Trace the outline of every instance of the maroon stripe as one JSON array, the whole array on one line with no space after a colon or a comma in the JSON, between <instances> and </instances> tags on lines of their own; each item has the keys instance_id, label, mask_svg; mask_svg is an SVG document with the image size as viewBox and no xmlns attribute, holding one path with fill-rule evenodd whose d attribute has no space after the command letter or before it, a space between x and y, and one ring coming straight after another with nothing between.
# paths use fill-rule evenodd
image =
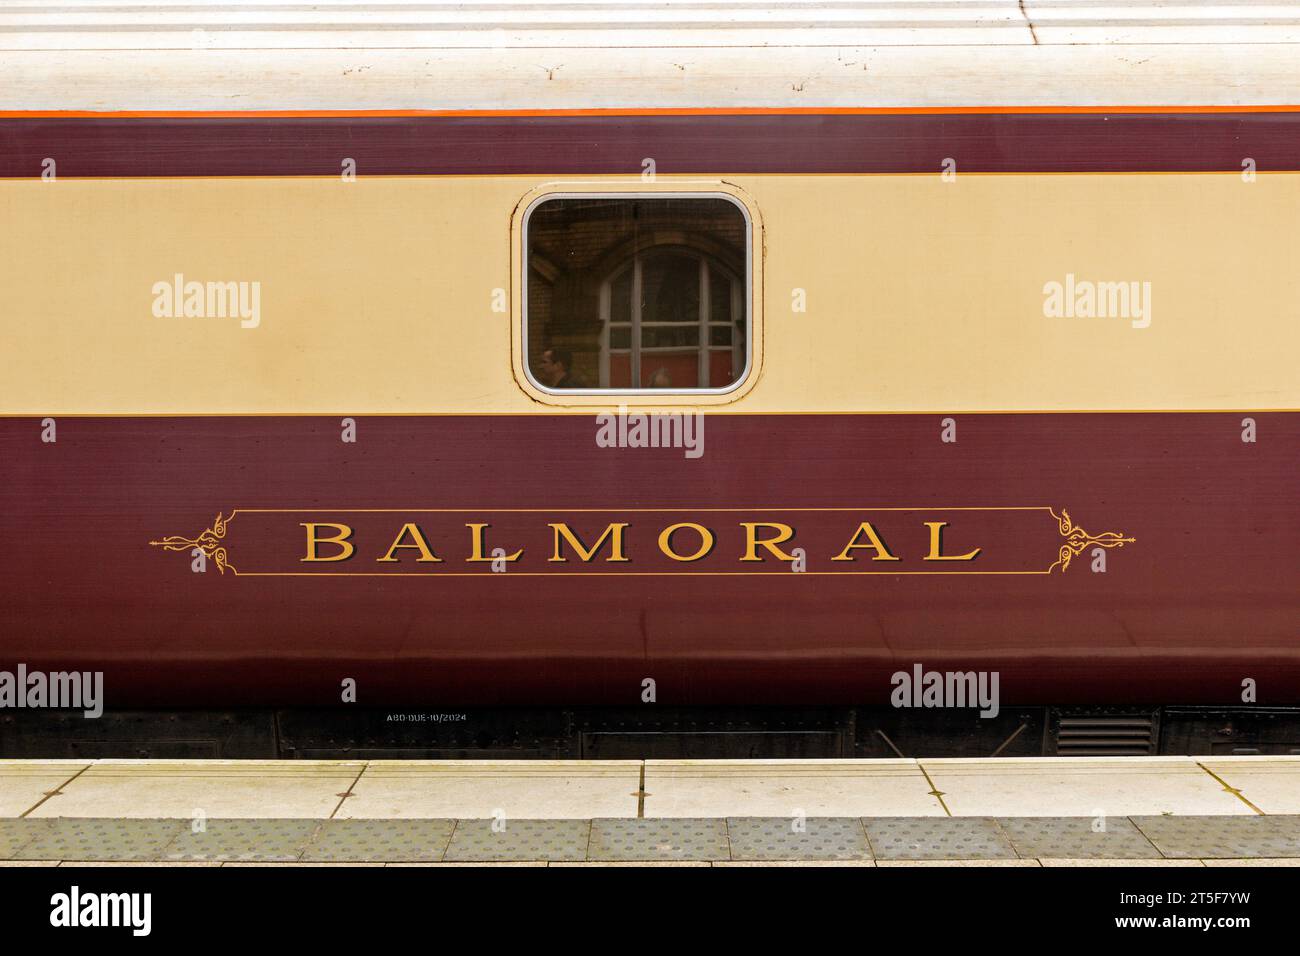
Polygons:
<instances>
[{"instance_id":1,"label":"maroon stripe","mask_svg":"<svg viewBox=\"0 0 1300 956\"><path fill-rule=\"evenodd\" d=\"M1300 414L1258 413L1258 443L1241 442L1241 414L959 415L959 442L942 444L936 415L709 416L704 457L688 461L679 450L597 448L593 418L572 416L362 418L356 445L340 442L338 418L60 419L57 444L42 444L40 419L0 419L0 528L0 667L105 669L110 707L141 703L222 706L336 702L341 679L356 678L365 702L637 703L642 678L655 677L661 703L886 703L891 672L902 667L998 670L1004 702L1239 702L1243 678L1258 680L1264 705L1300 701L1300 644L1297 640L1300 518L1295 482ZM251 577L190 571L190 555L148 545L167 535L195 536L233 508L334 509L470 508L492 525L493 546L526 547L533 570L546 561L546 520L583 521L579 509L663 508L719 528L719 561L738 569L737 536L722 537L727 520L703 509L745 507L782 521L793 508L974 507L1052 505L1091 532L1119 531L1137 541L1109 552L1107 573L1092 573L1090 550L1050 576L812 576L761 570L741 576L586 574L454 577ZM1044 560L1054 533L1036 520L952 517L952 548L982 544L994 568ZM258 540L259 528L301 539L296 517L284 529L243 512L229 531L234 562L297 565L297 554ZM793 516L812 571L831 571L833 551L852 533L853 515ZM651 570L661 515L627 514L632 562ZM919 514L881 523L886 539L912 562L924 544ZM425 528L448 568L464 568L464 532L432 519ZM397 529L361 527L357 543L370 567ZM547 508L525 534L504 511Z\"/></svg>"},{"instance_id":2,"label":"maroon stripe","mask_svg":"<svg viewBox=\"0 0 1300 956\"><path fill-rule=\"evenodd\" d=\"M1300 113L1224 114L728 115L663 116L166 119L0 119L0 177L39 176L44 158L55 158L60 176L336 175L345 156L357 160L359 174L640 174L643 158L653 157L661 173L899 173L939 171L945 158L956 160L958 172L1043 172L1240 170L1249 156L1260 170L1300 170Z\"/></svg>"}]
</instances>

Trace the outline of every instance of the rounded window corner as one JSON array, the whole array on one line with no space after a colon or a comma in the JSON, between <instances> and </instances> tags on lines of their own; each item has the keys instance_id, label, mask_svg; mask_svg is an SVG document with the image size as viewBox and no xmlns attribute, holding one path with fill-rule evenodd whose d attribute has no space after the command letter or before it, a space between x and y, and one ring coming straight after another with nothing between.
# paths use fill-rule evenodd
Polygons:
<instances>
[{"instance_id":1,"label":"rounded window corner","mask_svg":"<svg viewBox=\"0 0 1300 956\"><path fill-rule=\"evenodd\" d=\"M513 317L513 370L518 385L537 402L562 406L623 404L705 405L733 403L753 389L761 368L760 228L752 201L727 183L672 183L658 189L599 188L586 184L545 184L526 193L517 206L517 308Z\"/></svg>"}]
</instances>

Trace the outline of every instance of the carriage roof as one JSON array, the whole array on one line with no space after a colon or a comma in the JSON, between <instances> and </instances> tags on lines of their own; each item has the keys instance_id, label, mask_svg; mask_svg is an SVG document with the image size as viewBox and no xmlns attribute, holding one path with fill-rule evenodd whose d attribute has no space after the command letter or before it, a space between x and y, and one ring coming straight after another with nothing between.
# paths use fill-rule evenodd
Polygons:
<instances>
[{"instance_id":1,"label":"carriage roof","mask_svg":"<svg viewBox=\"0 0 1300 956\"><path fill-rule=\"evenodd\" d=\"M1300 6L1243 0L1175 0L1131 4L1107 0L787 0L765 5L745 0L545 0L541 2L406 0L73 0L1 0L0 5L0 111L494 110L807 108L1186 107L1280 106L1300 102Z\"/></svg>"}]
</instances>

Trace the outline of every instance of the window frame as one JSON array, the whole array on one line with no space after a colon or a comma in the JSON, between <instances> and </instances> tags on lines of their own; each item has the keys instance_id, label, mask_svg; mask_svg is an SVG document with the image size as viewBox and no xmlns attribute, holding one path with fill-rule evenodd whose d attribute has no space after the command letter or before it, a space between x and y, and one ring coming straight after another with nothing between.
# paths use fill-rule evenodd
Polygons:
<instances>
[{"instance_id":1,"label":"window frame","mask_svg":"<svg viewBox=\"0 0 1300 956\"><path fill-rule=\"evenodd\" d=\"M697 354L697 381L709 378L710 357L713 352L730 352L734 361L739 351L735 336L735 320L719 322L712 318L712 283L721 277L730 287L730 311L733 316L744 310L744 279L710 254L691 247L668 243L633 252L631 259L602 280L599 292L599 312L602 324L599 361L601 378L608 381L610 356L614 354L628 354L631 379L639 382L643 377L641 363L645 355L660 352L680 352L692 348ZM643 320L639 304L642 297L637 294L645 262L658 254L676 254L695 261L699 268L699 313L693 326L699 336L695 346L645 346L641 332L646 327L690 328L691 323L668 323ZM614 282L630 270L632 274L629 321L616 321L612 315L612 290ZM616 349L610 342L610 332L616 327L629 329L629 347ZM731 345L713 346L711 333L714 328L728 328L732 338ZM674 389L654 387L648 390L654 393L671 393ZM751 330L746 321L746 334ZM602 387L601 392L614 390ZM748 372L747 364L741 370Z\"/></svg>"},{"instance_id":2,"label":"window frame","mask_svg":"<svg viewBox=\"0 0 1300 956\"><path fill-rule=\"evenodd\" d=\"M549 398L585 397L591 398L632 397L654 399L728 396L747 388L752 382L756 369L755 343L757 323L755 313L754 218L747 203L733 193L717 190L569 190L546 191L531 199L523 211L520 223L521 259L520 279L521 303L518 313L521 348L519 365L530 390ZM733 305L737 298L743 310L745 337L745 362L740 374L728 386L701 388L598 388L555 389L543 385L535 378L529 360L528 317L530 258L529 222L534 211L547 202L572 199L585 200L724 200L740 210L745 226L743 274L737 280L740 286L739 296L733 295ZM600 300L601 337L606 338L609 332L607 291L613 278L621 274L621 267L602 280ZM646 253L635 253L628 265L634 268L638 258ZM706 357L710 349L706 344L700 350ZM704 262L707 255L694 251Z\"/></svg>"}]
</instances>

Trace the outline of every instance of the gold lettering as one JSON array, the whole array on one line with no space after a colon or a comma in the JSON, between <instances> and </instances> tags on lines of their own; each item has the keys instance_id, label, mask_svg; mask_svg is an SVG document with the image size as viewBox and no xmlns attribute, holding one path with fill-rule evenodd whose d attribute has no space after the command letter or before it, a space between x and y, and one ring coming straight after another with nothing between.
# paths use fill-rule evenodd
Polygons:
<instances>
[{"instance_id":1,"label":"gold lettering","mask_svg":"<svg viewBox=\"0 0 1300 956\"><path fill-rule=\"evenodd\" d=\"M307 530L306 556L300 560L304 562L330 562L347 560L353 555L355 548L347 539L351 536L352 530L348 525L331 523L303 523L299 525ZM318 555L319 544L336 544L340 546L340 553L330 557L322 557ZM338 533L331 537L320 537L317 528L334 528Z\"/></svg>"},{"instance_id":2,"label":"gold lettering","mask_svg":"<svg viewBox=\"0 0 1300 956\"><path fill-rule=\"evenodd\" d=\"M393 556L395 551L402 549L417 549L421 554L416 563L435 562L441 563L442 559L438 558L431 550L417 524L409 522L403 525L392 545L384 557L377 559L377 563L388 562L399 562L399 558ZM401 543L408 534L412 537L412 543Z\"/></svg>"},{"instance_id":3,"label":"gold lettering","mask_svg":"<svg viewBox=\"0 0 1300 956\"><path fill-rule=\"evenodd\" d=\"M715 542L714 534L707 528L698 524L687 522L672 525L664 529L659 536L658 542L660 550L671 559L681 562L692 562L706 557L711 551ZM684 528L689 528L695 531L700 535L701 541L699 549L693 554L686 556L677 553L672 546L672 537L675 532Z\"/></svg>"},{"instance_id":4,"label":"gold lettering","mask_svg":"<svg viewBox=\"0 0 1300 956\"><path fill-rule=\"evenodd\" d=\"M591 549L587 549L580 540L565 523L548 523L554 531L554 554L547 562L566 562L567 558L561 556L562 540L566 541L577 553L582 563L590 562L602 546L607 538L612 538L611 548L612 553L607 562L626 562L630 560L623 553L623 530L629 526L627 523L610 523Z\"/></svg>"},{"instance_id":5,"label":"gold lettering","mask_svg":"<svg viewBox=\"0 0 1300 956\"><path fill-rule=\"evenodd\" d=\"M740 561L764 561L756 553L759 546L763 547L780 560L790 562L795 561L795 556L782 551L777 545L794 538L794 529L786 524L762 522L749 523L741 522L742 527L746 530L746 552ZM778 532L775 536L762 539L757 538L757 531L759 527L774 529Z\"/></svg>"},{"instance_id":6,"label":"gold lettering","mask_svg":"<svg viewBox=\"0 0 1300 956\"><path fill-rule=\"evenodd\" d=\"M485 529L489 528L490 524L469 523L465 526L471 530L472 555L465 560L469 562L491 562L499 559L490 556L485 556L486 547L485 540ZM500 560L512 562L518 560L523 552L523 548L510 555L503 555Z\"/></svg>"},{"instance_id":7,"label":"gold lettering","mask_svg":"<svg viewBox=\"0 0 1300 956\"><path fill-rule=\"evenodd\" d=\"M942 554L942 529L947 526L947 522L924 522L930 530L930 552L924 560L929 561L964 561L973 560L983 549L978 548L964 555L958 556L948 556Z\"/></svg>"},{"instance_id":8,"label":"gold lettering","mask_svg":"<svg viewBox=\"0 0 1300 956\"><path fill-rule=\"evenodd\" d=\"M843 551L831 560L838 561L853 561L857 559L849 553L856 549L867 548L874 549L877 553L871 560L876 561L897 561L901 559L893 555L878 534L870 522L862 522ZM869 541L859 543L858 538L865 535Z\"/></svg>"}]
</instances>

